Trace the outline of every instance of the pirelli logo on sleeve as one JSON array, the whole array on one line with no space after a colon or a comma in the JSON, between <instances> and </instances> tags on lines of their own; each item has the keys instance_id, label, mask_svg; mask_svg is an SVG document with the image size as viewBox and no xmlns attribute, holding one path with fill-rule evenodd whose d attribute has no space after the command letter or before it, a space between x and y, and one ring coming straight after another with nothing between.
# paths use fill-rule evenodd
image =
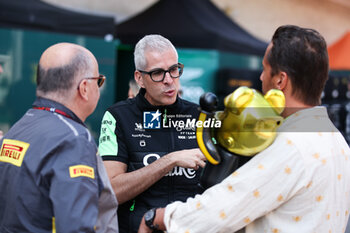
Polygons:
<instances>
[{"instance_id":1,"label":"pirelli logo on sleeve","mask_svg":"<svg viewBox=\"0 0 350 233\"><path fill-rule=\"evenodd\" d=\"M4 162L12 164L16 166L21 167L24 157L28 148L29 148L30 144L21 141L9 139L4 139L2 145L1 144L0 157L0 162Z\"/></svg>"},{"instance_id":2,"label":"pirelli logo on sleeve","mask_svg":"<svg viewBox=\"0 0 350 233\"><path fill-rule=\"evenodd\" d=\"M94 179L95 177L94 168L89 166L83 165L77 165L73 166L70 166L69 169L70 176L71 178L82 177L88 177Z\"/></svg>"}]
</instances>

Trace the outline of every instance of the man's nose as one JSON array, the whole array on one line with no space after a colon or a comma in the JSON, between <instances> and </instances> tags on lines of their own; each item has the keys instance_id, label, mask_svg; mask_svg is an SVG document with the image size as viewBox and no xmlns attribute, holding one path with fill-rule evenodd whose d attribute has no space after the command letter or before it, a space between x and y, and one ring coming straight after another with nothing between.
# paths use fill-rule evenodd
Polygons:
<instances>
[{"instance_id":1,"label":"man's nose","mask_svg":"<svg viewBox=\"0 0 350 233\"><path fill-rule=\"evenodd\" d=\"M164 75L165 75L164 80L162 80L166 83L170 83L174 80L173 79L170 75L169 71L166 71Z\"/></svg>"}]
</instances>

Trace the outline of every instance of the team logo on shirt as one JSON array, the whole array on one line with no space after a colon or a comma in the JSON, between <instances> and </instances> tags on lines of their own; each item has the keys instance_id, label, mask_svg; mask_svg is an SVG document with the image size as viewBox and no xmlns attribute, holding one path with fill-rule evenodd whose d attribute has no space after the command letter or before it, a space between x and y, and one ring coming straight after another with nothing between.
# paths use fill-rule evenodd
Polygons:
<instances>
[{"instance_id":1,"label":"team logo on shirt","mask_svg":"<svg viewBox=\"0 0 350 233\"><path fill-rule=\"evenodd\" d=\"M94 168L89 166L83 165L76 165L74 166L70 166L69 169L70 177L73 178L84 176L84 177L88 177L94 179L95 177Z\"/></svg>"},{"instance_id":2,"label":"team logo on shirt","mask_svg":"<svg viewBox=\"0 0 350 233\"><path fill-rule=\"evenodd\" d=\"M186 168L175 166L172 170L168 172L165 176L184 176L189 179L194 179L192 178L196 177L196 170L190 168ZM143 161L144 166L147 166L153 162L157 160L161 157L160 155L155 153L151 153L144 156Z\"/></svg>"},{"instance_id":3,"label":"team logo on shirt","mask_svg":"<svg viewBox=\"0 0 350 233\"><path fill-rule=\"evenodd\" d=\"M160 129L161 127L161 114L158 109L157 111L155 111L143 112L143 125L144 129Z\"/></svg>"},{"instance_id":4,"label":"team logo on shirt","mask_svg":"<svg viewBox=\"0 0 350 233\"><path fill-rule=\"evenodd\" d=\"M143 128L143 124L141 123L135 123L135 129L133 130L143 132L145 131Z\"/></svg>"},{"instance_id":5,"label":"team logo on shirt","mask_svg":"<svg viewBox=\"0 0 350 233\"><path fill-rule=\"evenodd\" d=\"M16 166L21 167L24 157L28 148L29 148L30 144L21 141L8 139L4 139L1 147L0 154L0 162L6 162L12 164Z\"/></svg>"}]
</instances>

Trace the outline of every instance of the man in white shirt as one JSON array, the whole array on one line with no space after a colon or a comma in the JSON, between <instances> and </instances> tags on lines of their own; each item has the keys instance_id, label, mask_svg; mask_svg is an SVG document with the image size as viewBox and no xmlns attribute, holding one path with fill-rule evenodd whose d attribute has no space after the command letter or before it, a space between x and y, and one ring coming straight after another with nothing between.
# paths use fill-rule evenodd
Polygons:
<instances>
[{"instance_id":1,"label":"man in white shirt","mask_svg":"<svg viewBox=\"0 0 350 233\"><path fill-rule=\"evenodd\" d=\"M262 152L256 155L248 162L220 183L207 190L201 195L188 199L186 203L175 202L163 208L148 211L141 223L139 232L152 232L151 228L155 228L169 232L236 232L257 233L270 232L275 233L288 232L292 233L333 232L345 232L350 209L350 149L344 138L331 122L324 107L319 107L321 95L328 77L328 58L326 42L322 36L315 30L286 25L277 29L265 53L263 61L263 71L260 77L264 93L273 88L283 91L286 99L286 107L282 115L285 119L273 144Z\"/></svg>"}]
</instances>

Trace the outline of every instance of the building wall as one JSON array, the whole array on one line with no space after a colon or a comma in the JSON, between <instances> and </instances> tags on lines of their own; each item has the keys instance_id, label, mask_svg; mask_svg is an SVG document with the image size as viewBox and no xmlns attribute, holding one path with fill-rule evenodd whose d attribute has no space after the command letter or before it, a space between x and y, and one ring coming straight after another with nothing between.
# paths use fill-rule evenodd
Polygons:
<instances>
[{"instance_id":1,"label":"building wall","mask_svg":"<svg viewBox=\"0 0 350 233\"><path fill-rule=\"evenodd\" d=\"M339 3L335 0L329 1L331 0L214 0L217 5L239 24L252 34L261 39L266 41L270 40L273 33L278 26L286 24L293 24L305 27L313 28L319 31L325 38L328 44L332 43L342 36L348 30L350 30L350 8L348 4Z\"/></svg>"},{"instance_id":2,"label":"building wall","mask_svg":"<svg viewBox=\"0 0 350 233\"><path fill-rule=\"evenodd\" d=\"M300 26L313 28L319 31L325 38L328 44L335 42L340 37L348 30L350 30L350 4L348 0L212 0L217 6L236 22L253 35L265 41L269 41L275 29L279 26L285 24L295 24ZM158 0L105 0L101 1L95 0L44 0L45 1L63 7L80 11L105 15L115 16L117 21L119 22L133 16L155 3Z\"/></svg>"}]
</instances>

